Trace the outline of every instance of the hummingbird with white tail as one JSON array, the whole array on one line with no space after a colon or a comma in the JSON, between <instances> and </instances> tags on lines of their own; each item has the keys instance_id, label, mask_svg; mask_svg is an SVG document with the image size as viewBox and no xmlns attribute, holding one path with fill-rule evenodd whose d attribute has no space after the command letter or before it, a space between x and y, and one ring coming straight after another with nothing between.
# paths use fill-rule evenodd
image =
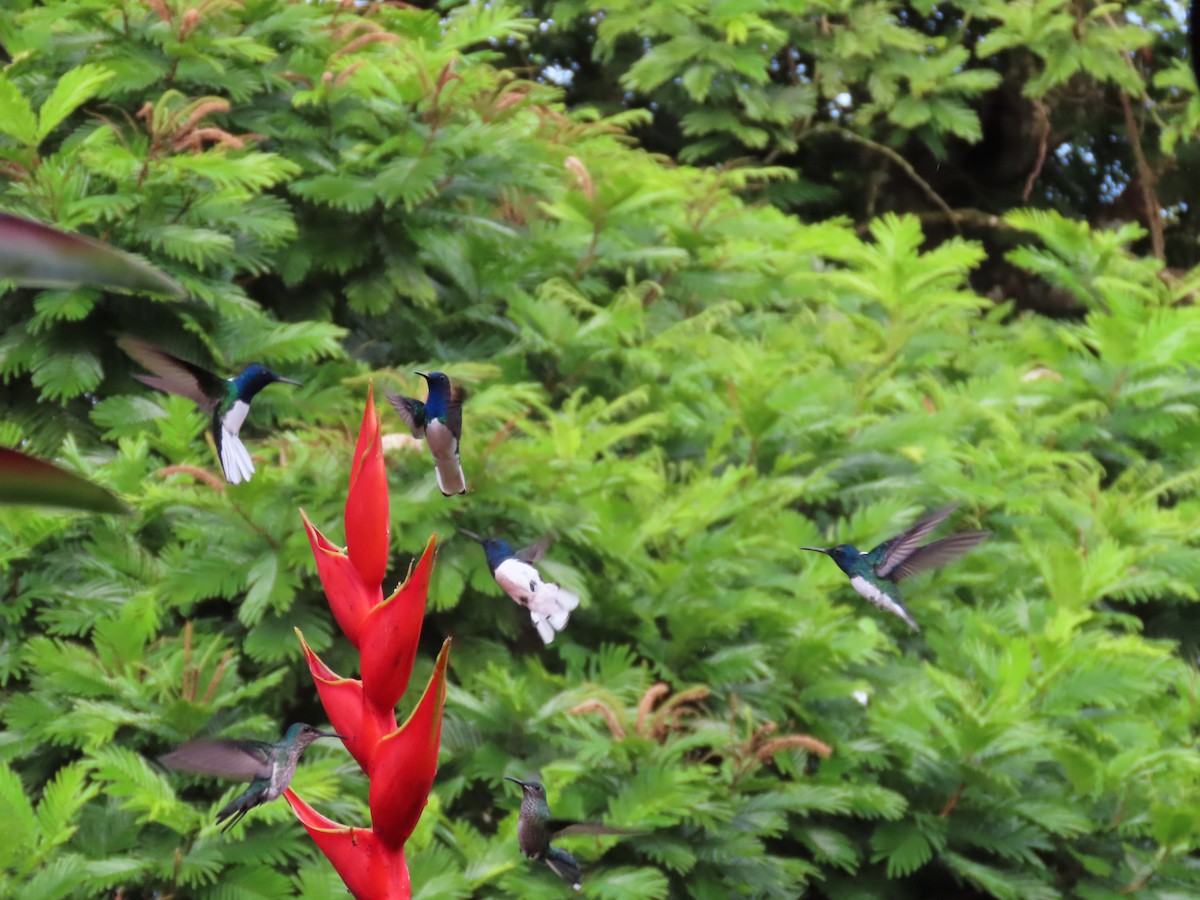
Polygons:
<instances>
[{"instance_id":1,"label":"hummingbird with white tail","mask_svg":"<svg viewBox=\"0 0 1200 900\"><path fill-rule=\"evenodd\" d=\"M426 374L421 372L414 373L427 380L428 396L424 402L392 393L387 394L388 400L408 426L414 438L425 439L433 458L438 486L444 496L467 493L467 488L459 454L459 446L462 430L462 395L453 391L448 375L437 371Z\"/></svg>"},{"instance_id":2,"label":"hummingbird with white tail","mask_svg":"<svg viewBox=\"0 0 1200 900\"><path fill-rule=\"evenodd\" d=\"M145 342L125 336L117 344L131 357L154 375L134 375L137 380L151 387L190 399L212 416L212 433L225 478L231 485L249 481L255 470L253 462L239 435L254 396L269 384L282 383L299 386L300 382L280 376L261 364L253 364L227 380L204 368L174 356Z\"/></svg>"},{"instance_id":3,"label":"hummingbird with white tail","mask_svg":"<svg viewBox=\"0 0 1200 900\"><path fill-rule=\"evenodd\" d=\"M532 621L545 644L549 644L554 640L555 634L566 627L571 612L578 606L579 597L555 584L544 581L534 564L543 557L550 544L550 537L545 537L525 548L516 551L504 540L494 537L487 538L460 528L461 533L482 545L492 575L500 586L515 602L529 610Z\"/></svg>"}]
</instances>

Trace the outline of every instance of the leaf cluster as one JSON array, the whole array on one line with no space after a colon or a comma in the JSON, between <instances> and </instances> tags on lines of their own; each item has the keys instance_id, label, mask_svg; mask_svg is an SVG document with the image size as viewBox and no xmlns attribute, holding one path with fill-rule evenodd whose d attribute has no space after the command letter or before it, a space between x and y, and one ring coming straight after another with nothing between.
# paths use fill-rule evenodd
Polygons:
<instances>
[{"instance_id":1,"label":"leaf cluster","mask_svg":"<svg viewBox=\"0 0 1200 900\"><path fill-rule=\"evenodd\" d=\"M503 2L434 12L371 5L64 0L50 8L21 0L0 12L0 36L12 60L0 75L22 116L0 136L1 204L138 250L188 287L193 301L139 303L94 291L7 291L2 302L3 443L39 447L119 494L135 511L123 521L0 510L0 813L21 838L0 848L0 895L54 898L123 891L194 897L332 895L339 883L279 803L256 810L233 841L217 834L211 815L236 787L166 775L152 759L196 732L263 739L320 714L291 629L296 625L337 672L354 664L332 633L296 508L327 530L339 520L364 385L413 391L412 369L441 368L468 391L462 452L471 494L442 499L425 452L386 417L395 583L434 530L442 537L423 640L456 639L439 780L407 855L419 897L552 897L563 886L516 852L516 800L501 776L542 777L556 815L644 829L642 838L565 838L586 867L585 896L624 897L1184 896L1200 891L1195 696L1200 324L1194 274L1165 279L1161 263L1134 255L1138 227L1101 230L1049 211L1010 210L1012 268L1071 297L1079 317L1049 320L972 289L987 252L963 237L931 242L916 217L882 216L861 232L844 216L808 222L745 197L781 172L680 166L635 147L628 134L644 117L567 111L556 91L500 67L500 48L525 42L532 23ZM187 400L146 392L111 341L130 331L205 363L267 362L305 387L260 395L243 433L259 467L248 485L222 485L202 417ZM993 537L952 567L904 585L922 638L863 603L832 564L795 549L846 540L869 547L947 501L961 504L955 528L991 528ZM554 532L543 574L584 597L567 630L547 649L493 580L475 543L453 537L457 526L523 543ZM339 749L314 745L296 787L331 819L366 822L365 781ZM766 15L726 23L737 48L777 39ZM853 51L897 64L891 43Z\"/></svg>"}]
</instances>

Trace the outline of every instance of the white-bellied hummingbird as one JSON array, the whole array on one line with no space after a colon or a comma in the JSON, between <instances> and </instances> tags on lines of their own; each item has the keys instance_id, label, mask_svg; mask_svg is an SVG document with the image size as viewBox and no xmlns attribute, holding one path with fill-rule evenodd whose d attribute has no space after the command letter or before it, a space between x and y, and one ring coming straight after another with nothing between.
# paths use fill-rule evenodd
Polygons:
<instances>
[{"instance_id":1,"label":"white-bellied hummingbird","mask_svg":"<svg viewBox=\"0 0 1200 900\"><path fill-rule=\"evenodd\" d=\"M160 758L160 762L173 769L237 780L250 780L249 786L216 814L216 823L228 821L221 830L227 831L245 816L250 809L279 797L292 781L301 754L314 741L321 737L342 738L337 733L320 731L309 724L297 723L289 727L278 743L271 743L251 740L199 739L186 742Z\"/></svg>"},{"instance_id":2,"label":"white-bellied hummingbird","mask_svg":"<svg viewBox=\"0 0 1200 900\"><path fill-rule=\"evenodd\" d=\"M864 553L848 543L828 548L806 547L800 548L829 555L847 576L856 592L880 609L894 614L906 622L918 634L921 629L901 601L898 582L916 573L939 567L953 560L981 542L989 535L990 531L976 531L957 533L923 546L918 546L921 540L957 508L955 504L937 510L923 518L906 531Z\"/></svg>"},{"instance_id":3,"label":"white-bellied hummingbird","mask_svg":"<svg viewBox=\"0 0 1200 900\"><path fill-rule=\"evenodd\" d=\"M388 400L410 429L413 437L426 441L434 461L438 487L445 496L467 493L467 489L459 454L459 446L462 430L462 396L455 392L447 375L437 371L428 373L414 373L427 380L428 396L425 402L388 392Z\"/></svg>"},{"instance_id":4,"label":"white-bellied hummingbird","mask_svg":"<svg viewBox=\"0 0 1200 900\"><path fill-rule=\"evenodd\" d=\"M554 640L555 633L561 631L566 627L571 612L578 606L579 597L556 584L545 582L533 564L543 557L550 543L548 536L527 547L515 551L505 540L494 537L487 538L460 528L461 533L482 545L492 575L504 591L516 602L529 610L531 619L544 643L549 644Z\"/></svg>"},{"instance_id":5,"label":"white-bellied hummingbird","mask_svg":"<svg viewBox=\"0 0 1200 900\"><path fill-rule=\"evenodd\" d=\"M277 382L300 386L300 382L280 376L261 364L252 364L234 377L224 379L202 367L181 359L147 343L130 337L123 337L117 343L128 355L154 374L133 376L150 387L187 397L212 416L212 433L225 478L231 485L250 480L255 470L253 462L239 436L240 429L246 419L253 397L267 385Z\"/></svg>"}]
</instances>

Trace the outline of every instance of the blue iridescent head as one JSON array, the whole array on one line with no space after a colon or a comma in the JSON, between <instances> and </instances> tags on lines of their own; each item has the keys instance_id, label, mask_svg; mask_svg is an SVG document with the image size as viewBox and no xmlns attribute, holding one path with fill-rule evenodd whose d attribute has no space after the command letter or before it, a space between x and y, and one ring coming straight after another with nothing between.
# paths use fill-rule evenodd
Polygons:
<instances>
[{"instance_id":1,"label":"blue iridescent head","mask_svg":"<svg viewBox=\"0 0 1200 900\"><path fill-rule=\"evenodd\" d=\"M428 387L428 397L425 403L427 418L431 419L443 417L450 403L452 395L450 380L446 374L438 371L428 373L414 372L426 380Z\"/></svg>"},{"instance_id":2,"label":"blue iridescent head","mask_svg":"<svg viewBox=\"0 0 1200 900\"><path fill-rule=\"evenodd\" d=\"M233 379L237 389L238 398L248 403L259 391L272 383L278 382L300 386L300 382L279 376L267 367L260 364L252 364Z\"/></svg>"},{"instance_id":3,"label":"blue iridescent head","mask_svg":"<svg viewBox=\"0 0 1200 900\"><path fill-rule=\"evenodd\" d=\"M802 549L825 554L831 557L843 571L849 572L853 564L863 555L855 546L847 544L841 544L830 548L803 547Z\"/></svg>"},{"instance_id":4,"label":"blue iridescent head","mask_svg":"<svg viewBox=\"0 0 1200 900\"><path fill-rule=\"evenodd\" d=\"M485 552L488 564L493 573L497 567L506 561L515 557L517 552L504 540L493 537L485 538L473 532L460 528L460 532L481 544Z\"/></svg>"}]
</instances>

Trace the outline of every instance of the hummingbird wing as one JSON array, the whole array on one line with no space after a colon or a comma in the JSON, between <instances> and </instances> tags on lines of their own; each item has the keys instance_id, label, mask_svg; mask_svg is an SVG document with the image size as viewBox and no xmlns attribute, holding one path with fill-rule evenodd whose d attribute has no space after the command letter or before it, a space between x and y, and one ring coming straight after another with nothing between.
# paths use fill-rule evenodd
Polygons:
<instances>
[{"instance_id":1,"label":"hummingbird wing","mask_svg":"<svg viewBox=\"0 0 1200 900\"><path fill-rule=\"evenodd\" d=\"M534 564L543 558L552 541L552 537L548 535L541 538L530 545L519 550L514 554L517 559L527 563Z\"/></svg>"},{"instance_id":2,"label":"hummingbird wing","mask_svg":"<svg viewBox=\"0 0 1200 900\"><path fill-rule=\"evenodd\" d=\"M174 356L145 342L126 336L117 341L119 347L143 367L151 371L153 375L134 375L136 379L151 387L186 397L206 409L214 407L225 392L225 380L204 368Z\"/></svg>"},{"instance_id":3,"label":"hummingbird wing","mask_svg":"<svg viewBox=\"0 0 1200 900\"><path fill-rule=\"evenodd\" d=\"M388 392L386 395L388 400L409 428L413 437L420 438L424 437L425 429L425 406L421 401Z\"/></svg>"},{"instance_id":4,"label":"hummingbird wing","mask_svg":"<svg viewBox=\"0 0 1200 900\"><path fill-rule=\"evenodd\" d=\"M956 503L937 510L920 520L905 532L873 548L868 554L874 563L876 574L881 577L887 577L906 559L914 552L924 537L953 512L957 507Z\"/></svg>"},{"instance_id":5,"label":"hummingbird wing","mask_svg":"<svg viewBox=\"0 0 1200 900\"><path fill-rule=\"evenodd\" d=\"M551 840L566 836L583 834L600 835L634 835L643 833L638 831L597 823L581 822L570 820L552 818L547 821L546 827L549 832Z\"/></svg>"},{"instance_id":6,"label":"hummingbird wing","mask_svg":"<svg viewBox=\"0 0 1200 900\"><path fill-rule=\"evenodd\" d=\"M459 391L453 391L450 400L447 404L444 419L446 426L454 437L456 442L461 440L462 428L462 399L464 395Z\"/></svg>"},{"instance_id":7,"label":"hummingbird wing","mask_svg":"<svg viewBox=\"0 0 1200 900\"><path fill-rule=\"evenodd\" d=\"M173 769L243 781L259 778L270 779L272 772L271 755L275 745L258 741L245 741L222 739L199 739L186 742L159 759L161 763Z\"/></svg>"},{"instance_id":8,"label":"hummingbird wing","mask_svg":"<svg viewBox=\"0 0 1200 900\"><path fill-rule=\"evenodd\" d=\"M990 536L990 530L958 533L916 549L892 571L891 576L894 580L901 580L919 572L939 567L955 559Z\"/></svg>"}]
</instances>

